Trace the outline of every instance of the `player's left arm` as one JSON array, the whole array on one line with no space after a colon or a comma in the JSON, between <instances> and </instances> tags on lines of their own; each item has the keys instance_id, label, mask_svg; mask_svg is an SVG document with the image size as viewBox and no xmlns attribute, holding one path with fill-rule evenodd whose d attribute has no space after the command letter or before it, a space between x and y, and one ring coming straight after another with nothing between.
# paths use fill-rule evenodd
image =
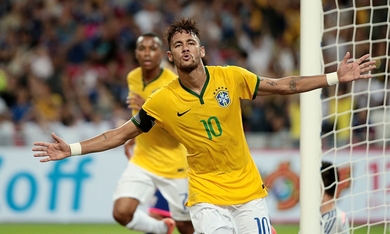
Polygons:
<instances>
[{"instance_id":1,"label":"player's left arm","mask_svg":"<svg viewBox=\"0 0 390 234\"><path fill-rule=\"evenodd\" d=\"M309 76L292 76L280 78L269 78L261 77L258 89L257 96L261 96L275 94L280 94L285 95L305 92L339 83L339 82L344 83L360 79L368 79L372 77L372 75L366 73L376 68L375 64L375 60L371 60L365 61L371 56L368 54L364 55L352 63L349 63L350 54L348 51L340 65L338 71L334 73Z\"/></svg>"}]
</instances>

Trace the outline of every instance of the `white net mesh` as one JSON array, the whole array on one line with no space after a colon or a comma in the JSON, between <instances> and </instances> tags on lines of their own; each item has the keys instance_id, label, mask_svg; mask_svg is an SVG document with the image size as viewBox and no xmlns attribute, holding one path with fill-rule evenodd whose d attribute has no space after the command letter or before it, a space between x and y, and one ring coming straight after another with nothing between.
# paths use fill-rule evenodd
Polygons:
<instances>
[{"instance_id":1,"label":"white net mesh","mask_svg":"<svg viewBox=\"0 0 390 234\"><path fill-rule=\"evenodd\" d=\"M337 192L336 207L346 212L350 225L350 233L361 232L373 233L374 228L381 231L374 233L390 233L390 73L390 2L386 0L373 0L337 1L330 0L323 1L324 19L324 31L322 43L324 73L335 72L339 63L343 58L347 51L351 52L352 58L358 58L368 53L377 61L377 69L372 73L374 77L369 80L361 80L348 84L341 84L324 89L322 94L323 112L322 138L323 160L332 162L339 168L341 182L338 187Z\"/></svg>"}]
</instances>

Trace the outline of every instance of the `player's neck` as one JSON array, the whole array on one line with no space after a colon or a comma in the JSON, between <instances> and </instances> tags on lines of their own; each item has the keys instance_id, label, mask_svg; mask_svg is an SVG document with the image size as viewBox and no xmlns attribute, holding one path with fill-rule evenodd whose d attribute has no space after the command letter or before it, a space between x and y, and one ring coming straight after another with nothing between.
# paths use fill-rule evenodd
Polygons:
<instances>
[{"instance_id":1,"label":"player's neck","mask_svg":"<svg viewBox=\"0 0 390 234\"><path fill-rule=\"evenodd\" d=\"M161 67L157 67L151 70L142 69L142 77L145 84L147 84L152 81L156 79L160 74L162 69Z\"/></svg>"},{"instance_id":2,"label":"player's neck","mask_svg":"<svg viewBox=\"0 0 390 234\"><path fill-rule=\"evenodd\" d=\"M188 73L188 72L178 70L178 73L181 84L185 86L187 88L198 94L200 94L204 86L207 77L204 66L198 66L197 68Z\"/></svg>"},{"instance_id":3,"label":"player's neck","mask_svg":"<svg viewBox=\"0 0 390 234\"><path fill-rule=\"evenodd\" d=\"M334 199L330 198L325 198L325 196L322 202L320 210L321 210L321 214L327 213L328 212L334 209L335 208L335 204Z\"/></svg>"}]
</instances>

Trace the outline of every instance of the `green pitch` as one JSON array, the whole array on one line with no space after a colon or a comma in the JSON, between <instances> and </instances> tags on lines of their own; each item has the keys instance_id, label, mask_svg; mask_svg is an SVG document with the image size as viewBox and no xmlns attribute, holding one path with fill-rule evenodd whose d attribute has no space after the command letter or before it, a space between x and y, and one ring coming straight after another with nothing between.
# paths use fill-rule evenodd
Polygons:
<instances>
[{"instance_id":1,"label":"green pitch","mask_svg":"<svg viewBox=\"0 0 390 234\"><path fill-rule=\"evenodd\" d=\"M8 224L0 223L0 233L9 234L43 234L41 233L50 234L123 234L141 234L140 232L130 231L116 224ZM351 231L351 234L390 234L390 231L384 231L389 229L389 227L386 228L382 225L377 225L369 228L365 227L361 228L356 227L357 229ZM274 226L278 233L279 234L297 234L299 230L299 225L292 225L276 224ZM180 234L176 230L175 234Z\"/></svg>"}]
</instances>

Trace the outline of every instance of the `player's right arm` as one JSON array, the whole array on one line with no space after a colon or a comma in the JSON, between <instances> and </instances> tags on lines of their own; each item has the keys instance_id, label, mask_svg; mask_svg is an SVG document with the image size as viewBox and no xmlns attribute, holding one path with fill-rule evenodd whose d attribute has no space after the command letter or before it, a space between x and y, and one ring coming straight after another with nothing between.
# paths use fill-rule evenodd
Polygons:
<instances>
[{"instance_id":1,"label":"player's right arm","mask_svg":"<svg viewBox=\"0 0 390 234\"><path fill-rule=\"evenodd\" d=\"M34 142L34 146L33 151L37 151L40 153L35 153L33 157L46 157L40 160L42 162L54 161L63 159L73 155L81 155L95 152L99 152L108 150L114 148L123 144L128 140L137 136L142 133L142 130L135 125L131 120L129 120L118 128L112 129L105 132L92 138L76 143L69 145L62 139L53 133L52 132L52 136L55 141L54 143L40 142Z\"/></svg>"}]
</instances>

